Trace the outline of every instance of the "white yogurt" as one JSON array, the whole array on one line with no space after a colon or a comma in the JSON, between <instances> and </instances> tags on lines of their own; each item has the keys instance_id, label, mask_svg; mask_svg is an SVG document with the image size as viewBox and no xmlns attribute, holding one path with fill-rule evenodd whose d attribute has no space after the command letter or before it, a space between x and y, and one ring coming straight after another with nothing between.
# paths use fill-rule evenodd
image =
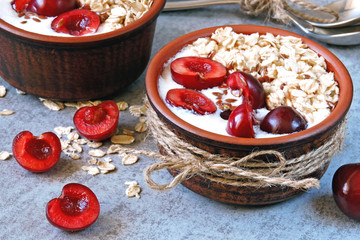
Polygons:
<instances>
[{"instance_id":1,"label":"white yogurt","mask_svg":"<svg viewBox=\"0 0 360 240\"><path fill-rule=\"evenodd\" d=\"M166 104L169 109L178 117L194 126L207 131L221 135L230 136L226 131L227 123L228 121L221 118L219 114L223 111L218 108L216 112L209 114L203 115L197 114L190 110L172 106L166 102L166 96L167 92L171 89L178 88L184 88L183 86L177 83L172 79L171 74L170 65L172 61L176 59L181 57L192 56L198 55L190 49L188 48L177 53L175 57L171 59L165 64L163 72L159 79L158 88L160 96ZM272 134L265 132L261 130L259 125L254 125L255 138L265 138L282 136L287 134ZM214 92L220 92L218 87L211 88L199 91L213 101L215 104L216 100L216 96L211 93ZM261 108L263 109L254 110L255 118L259 120L263 119L268 112L270 111L265 108ZM237 106L241 104L243 100L241 96L236 103L235 101L232 105ZM228 98L235 98L228 90Z\"/></svg>"}]
</instances>

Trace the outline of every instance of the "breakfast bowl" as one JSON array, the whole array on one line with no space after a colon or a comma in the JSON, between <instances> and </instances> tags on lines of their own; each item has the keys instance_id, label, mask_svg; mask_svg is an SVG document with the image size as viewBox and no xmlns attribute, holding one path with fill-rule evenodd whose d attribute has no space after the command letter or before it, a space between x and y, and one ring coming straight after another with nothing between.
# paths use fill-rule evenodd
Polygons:
<instances>
[{"instance_id":1,"label":"breakfast bowl","mask_svg":"<svg viewBox=\"0 0 360 240\"><path fill-rule=\"evenodd\" d=\"M145 171L146 180L149 186L154 189L164 190L172 188L180 183L191 190L203 196L221 202L242 205L260 205L276 203L295 197L313 187L318 188L320 179L328 168L331 158L340 150L345 134L346 115L351 105L353 93L352 80L346 68L338 58L323 46L309 39L292 32L271 27L250 25L233 25L202 29L182 36L169 43L156 54L149 64L146 75L146 86L148 113L147 120L149 127L158 143L160 153L163 155L162 161L148 167ZM250 36L250 39L240 41L252 43L254 39L268 38L273 39L288 39L292 43L299 41L301 47L314 53L322 62L322 67L326 70L326 74L331 74L337 90L336 104L330 106L329 115L320 121L304 129L289 134L271 135L267 137L243 137L233 136L202 128L208 120L197 120L191 124L173 112L171 104L163 95L160 84L162 76L176 55L183 50L186 45L199 46L203 43L197 40L212 37L219 29L231 36L242 34L236 39L241 39L245 36ZM168 184L158 184L152 179L151 173L166 168L175 178ZM210 53L205 51L205 58L213 58L214 54L210 49ZM231 42L234 47L240 44L223 37L227 44ZM311 58L307 60L312 65L310 69L316 69L314 63L315 59ZM279 46L278 43L265 43L263 47ZM219 39L214 39L211 44L219 46ZM281 56L285 54L278 54L284 61L290 56ZM291 55L289 48L285 48L285 53ZM210 124L214 128L219 128L219 124ZM299 91L299 87L293 89ZM312 78L308 76L303 79Z\"/></svg>"},{"instance_id":2,"label":"breakfast bowl","mask_svg":"<svg viewBox=\"0 0 360 240\"><path fill-rule=\"evenodd\" d=\"M111 95L126 87L136 80L144 71L149 61L157 18L165 4L165 0L154 0L148 10L137 20L121 28L97 34L89 34L81 36L62 35L62 36L40 34L39 32L30 32L5 21L3 15L0 21L0 63L0 76L11 85L20 90L44 98L67 101L96 99ZM40 16L34 19L41 22ZM22 21L29 23L32 19Z\"/></svg>"}]
</instances>

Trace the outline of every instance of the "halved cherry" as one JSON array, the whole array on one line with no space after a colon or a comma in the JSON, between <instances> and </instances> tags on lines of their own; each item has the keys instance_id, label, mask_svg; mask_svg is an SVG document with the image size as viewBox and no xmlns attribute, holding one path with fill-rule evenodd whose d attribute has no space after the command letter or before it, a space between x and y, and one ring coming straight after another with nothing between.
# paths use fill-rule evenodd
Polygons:
<instances>
[{"instance_id":1,"label":"halved cherry","mask_svg":"<svg viewBox=\"0 0 360 240\"><path fill-rule=\"evenodd\" d=\"M232 135L232 136L248 138L254 138L255 134L253 128L253 122L252 109L250 105L247 101L245 101L232 111L229 117L226 130L228 134Z\"/></svg>"},{"instance_id":2,"label":"halved cherry","mask_svg":"<svg viewBox=\"0 0 360 240\"><path fill-rule=\"evenodd\" d=\"M26 10L29 4L32 0L15 0L11 2L13 9L17 12L22 12Z\"/></svg>"},{"instance_id":3,"label":"halved cherry","mask_svg":"<svg viewBox=\"0 0 360 240\"><path fill-rule=\"evenodd\" d=\"M220 63L213 60L207 58L197 57L183 57L174 60L171 64L171 72L173 80L184 87L198 90L205 89L221 85L224 81L227 73L227 69Z\"/></svg>"},{"instance_id":4,"label":"halved cherry","mask_svg":"<svg viewBox=\"0 0 360 240\"><path fill-rule=\"evenodd\" d=\"M97 219L99 215L100 209L100 205L98 200L95 194L87 187L81 184L75 183L71 183L64 186L61 194L59 198L52 199L46 206L46 216L49 222L56 227L68 231L76 231L84 229L88 227L94 223Z\"/></svg>"},{"instance_id":5,"label":"halved cherry","mask_svg":"<svg viewBox=\"0 0 360 240\"><path fill-rule=\"evenodd\" d=\"M45 16L57 16L63 13L74 9L77 7L76 0L30 0L30 1L26 10L32 12ZM15 1L19 1L20 0L15 0Z\"/></svg>"},{"instance_id":6,"label":"halved cherry","mask_svg":"<svg viewBox=\"0 0 360 240\"><path fill-rule=\"evenodd\" d=\"M119 110L117 104L113 101L108 100L103 102L97 106L87 107L83 107L78 110L75 114L73 118L74 125L79 133L80 134L90 140L99 141L104 140L108 138L113 135L117 127L119 116Z\"/></svg>"},{"instance_id":7,"label":"halved cherry","mask_svg":"<svg viewBox=\"0 0 360 240\"><path fill-rule=\"evenodd\" d=\"M94 12L90 10L82 9L77 9L63 13L54 19L51 24L51 27L54 31L68 34L76 36L81 36L85 34L92 33L96 32L100 25L100 17Z\"/></svg>"},{"instance_id":8,"label":"halved cherry","mask_svg":"<svg viewBox=\"0 0 360 240\"><path fill-rule=\"evenodd\" d=\"M241 89L245 98L249 99L253 109L257 109L265 107L265 105L266 95L262 85L257 79L250 74L243 72L235 72L231 74L230 74L226 80L226 84L233 90Z\"/></svg>"},{"instance_id":9,"label":"halved cherry","mask_svg":"<svg viewBox=\"0 0 360 240\"><path fill-rule=\"evenodd\" d=\"M280 106L270 111L265 117L262 121L260 125L260 129L269 133L280 134L297 132L303 130L307 127L307 122L301 114L291 107L287 106Z\"/></svg>"},{"instance_id":10,"label":"halved cherry","mask_svg":"<svg viewBox=\"0 0 360 240\"><path fill-rule=\"evenodd\" d=\"M169 90L166 96L166 100L169 104L173 106L191 110L195 112L196 113L203 115L207 114L214 113L217 109L216 105L208 98L203 94L199 92L193 90L185 89L172 89L170 90Z\"/></svg>"},{"instance_id":11,"label":"halved cherry","mask_svg":"<svg viewBox=\"0 0 360 240\"><path fill-rule=\"evenodd\" d=\"M27 131L23 131L16 135L13 141L12 150L15 158L20 165L24 168L30 171L35 172L44 172L50 169L55 166L59 159L61 154L61 144L59 139L57 135L51 132L47 132L38 137L34 136L31 132Z\"/></svg>"}]
</instances>

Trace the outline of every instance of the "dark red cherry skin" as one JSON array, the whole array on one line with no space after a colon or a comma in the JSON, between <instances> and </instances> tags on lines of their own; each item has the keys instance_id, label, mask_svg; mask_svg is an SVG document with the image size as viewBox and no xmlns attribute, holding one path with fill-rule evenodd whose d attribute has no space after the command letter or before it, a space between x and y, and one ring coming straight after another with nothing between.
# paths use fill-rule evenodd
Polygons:
<instances>
[{"instance_id":1,"label":"dark red cherry skin","mask_svg":"<svg viewBox=\"0 0 360 240\"><path fill-rule=\"evenodd\" d=\"M270 111L265 117L262 121L260 125L260 129L266 132L276 134L281 134L292 133L304 130L307 126L307 122L304 117L291 107L287 106L280 106Z\"/></svg>"},{"instance_id":2,"label":"dark red cherry skin","mask_svg":"<svg viewBox=\"0 0 360 240\"><path fill-rule=\"evenodd\" d=\"M13 141L12 149L14 157L19 164L19 165L28 170L34 172L43 172L47 171L55 166L59 159L61 154L61 145L60 140L57 135L51 132L47 132L42 134L38 137L33 135L30 131L23 131L16 135Z\"/></svg>"},{"instance_id":3,"label":"dark red cherry skin","mask_svg":"<svg viewBox=\"0 0 360 240\"><path fill-rule=\"evenodd\" d=\"M87 187L81 184L75 183L71 183L64 186L61 193L60 197L53 199L49 201L46 207L46 216L49 222L54 226L63 230L70 231L77 231L82 230L88 227L94 223L97 219L99 215L100 211L100 205L98 200L95 194Z\"/></svg>"},{"instance_id":4,"label":"dark red cherry skin","mask_svg":"<svg viewBox=\"0 0 360 240\"><path fill-rule=\"evenodd\" d=\"M197 57L183 57L174 60L170 65L171 69L171 74L174 81L186 88L194 89L198 90L205 89L221 85L225 80L227 73L227 69L220 63L213 60L207 58Z\"/></svg>"},{"instance_id":5,"label":"dark red cherry skin","mask_svg":"<svg viewBox=\"0 0 360 240\"><path fill-rule=\"evenodd\" d=\"M352 163L348 164L342 166L338 168L333 177L332 184L333 197L337 205L342 212L349 217L360 221L360 163Z\"/></svg>"},{"instance_id":6,"label":"dark red cherry skin","mask_svg":"<svg viewBox=\"0 0 360 240\"><path fill-rule=\"evenodd\" d=\"M166 96L166 102L173 106L191 110L195 113L203 115L208 114L214 113L217 109L216 105L208 98L204 95L201 93L194 90L186 89L172 89L170 90L169 90Z\"/></svg>"},{"instance_id":7,"label":"dark red cherry skin","mask_svg":"<svg viewBox=\"0 0 360 240\"><path fill-rule=\"evenodd\" d=\"M226 83L232 90L236 90L241 89L243 93L243 96L249 100L252 105L252 109L257 109L265 107L266 103L265 101L266 99L266 95L262 85L257 79L250 74L243 72L234 72L227 77L226 82Z\"/></svg>"},{"instance_id":8,"label":"dark red cherry skin","mask_svg":"<svg viewBox=\"0 0 360 240\"><path fill-rule=\"evenodd\" d=\"M113 135L116 130L118 122L119 116L119 110L117 104L113 101L108 100L103 102L97 106L87 107L83 107L78 110L74 115L73 120L75 127L79 133L81 135L90 140L99 141L105 140Z\"/></svg>"},{"instance_id":9,"label":"dark red cherry skin","mask_svg":"<svg viewBox=\"0 0 360 240\"><path fill-rule=\"evenodd\" d=\"M33 12L39 14L37 15L50 16L57 16L63 13L74 9L77 7L76 2L76 0L31 0L27 7L27 11Z\"/></svg>"},{"instance_id":10,"label":"dark red cherry skin","mask_svg":"<svg viewBox=\"0 0 360 240\"><path fill-rule=\"evenodd\" d=\"M60 33L64 33L76 36L80 36L91 33L95 33L98 29L101 23L99 15L94 12L90 10L82 9L77 9L63 13L54 19L51 24L51 28L55 31Z\"/></svg>"},{"instance_id":11,"label":"dark red cherry skin","mask_svg":"<svg viewBox=\"0 0 360 240\"><path fill-rule=\"evenodd\" d=\"M232 111L229 117L226 130L228 134L233 136L247 138L254 138L255 136L255 132L254 134L252 119L253 119L252 114L252 109L250 105L247 101L245 101Z\"/></svg>"}]
</instances>

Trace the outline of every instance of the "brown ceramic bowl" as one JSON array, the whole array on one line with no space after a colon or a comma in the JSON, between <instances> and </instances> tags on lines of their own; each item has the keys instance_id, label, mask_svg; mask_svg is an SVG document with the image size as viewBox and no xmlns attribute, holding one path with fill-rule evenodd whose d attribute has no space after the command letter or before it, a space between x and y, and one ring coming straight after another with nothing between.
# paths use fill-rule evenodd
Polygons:
<instances>
[{"instance_id":1,"label":"brown ceramic bowl","mask_svg":"<svg viewBox=\"0 0 360 240\"><path fill-rule=\"evenodd\" d=\"M340 123L344 121L345 116L351 104L353 92L352 81L347 69L337 57L324 47L313 41L297 34L284 30L263 26L233 25L233 30L238 33L251 34L257 32L261 34L271 33L275 35L292 36L300 38L313 50L325 58L328 67L328 71L334 72L335 80L339 83L340 93L339 100L337 105L330 115L325 120L313 127L303 131L284 136L274 138L256 139L241 138L218 135L195 127L182 120L170 111L160 97L158 91L158 79L163 70L164 64L186 45L201 37L210 36L218 27L204 29L187 34L171 42L158 52L151 61L148 68L146 76L146 89L150 104L157 114L160 119L174 132L183 139L191 144L211 153L218 153L241 157L247 155L255 150L276 150L282 153L288 159L298 157L323 145L325 141L332 136ZM221 184L199 176L195 176L181 183L190 189L202 195L222 202L246 205L254 205L274 203L286 200L304 192L301 190L285 187L272 186L272 187L241 187ZM306 177L314 177L320 179L328 167L328 163L320 171L316 171L310 174ZM170 173L177 175L176 170L170 168Z\"/></svg>"},{"instance_id":2,"label":"brown ceramic bowl","mask_svg":"<svg viewBox=\"0 0 360 240\"><path fill-rule=\"evenodd\" d=\"M41 97L69 101L101 98L113 94L129 85L139 77L145 69L149 61L157 18L165 3L165 0L154 0L153 5L142 18L123 28L112 32L95 35L79 37L61 37L40 35L17 28L0 19L0 76L16 88Z\"/></svg>"}]
</instances>

